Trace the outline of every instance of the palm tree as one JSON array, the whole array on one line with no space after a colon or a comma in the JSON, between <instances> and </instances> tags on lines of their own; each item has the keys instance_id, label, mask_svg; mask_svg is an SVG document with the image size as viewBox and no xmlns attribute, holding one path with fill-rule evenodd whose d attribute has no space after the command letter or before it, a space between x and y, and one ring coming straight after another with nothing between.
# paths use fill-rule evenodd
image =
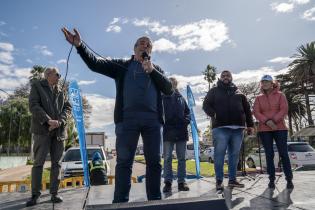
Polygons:
<instances>
[{"instance_id":1,"label":"palm tree","mask_svg":"<svg viewBox=\"0 0 315 210\"><path fill-rule=\"evenodd\" d=\"M307 43L306 46L302 45L297 49L298 53L293 56L294 60L289 64L289 74L291 75L295 82L297 82L301 87L304 94L305 99L307 116L309 126L310 125L314 125L314 120L313 122L310 104L309 94L315 92L315 42L310 42L312 43Z\"/></svg>"},{"instance_id":2,"label":"palm tree","mask_svg":"<svg viewBox=\"0 0 315 210\"><path fill-rule=\"evenodd\" d=\"M306 107L301 98L302 98L302 94L300 94L300 89L296 82L292 82L292 78L290 74L281 74L277 76L276 77L276 78L280 84L280 88L281 90L285 95L287 99L288 103L288 115L289 131L289 135L292 136L293 134L293 122L295 122L296 131L300 130L299 129L299 125L298 127L297 122L301 122L302 117L305 117L306 113Z\"/></svg>"},{"instance_id":3,"label":"palm tree","mask_svg":"<svg viewBox=\"0 0 315 210\"><path fill-rule=\"evenodd\" d=\"M213 83L215 81L216 77L216 67L209 65L207 65L206 69L202 72L204 76L204 79L208 82L209 88L208 86L209 91L211 87L211 83Z\"/></svg>"}]
</instances>

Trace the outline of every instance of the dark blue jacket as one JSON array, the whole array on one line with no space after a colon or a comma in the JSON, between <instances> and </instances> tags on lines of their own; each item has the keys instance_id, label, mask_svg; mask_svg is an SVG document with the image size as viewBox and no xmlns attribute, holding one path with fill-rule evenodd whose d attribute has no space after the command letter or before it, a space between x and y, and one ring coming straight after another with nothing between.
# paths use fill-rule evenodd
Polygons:
<instances>
[{"instance_id":1,"label":"dark blue jacket","mask_svg":"<svg viewBox=\"0 0 315 210\"><path fill-rule=\"evenodd\" d=\"M188 141L188 132L187 127L190 122L190 112L187 104L185 100L181 94L176 90L173 94L169 96L163 95L163 102L165 117L165 123L163 127L163 140L166 141Z\"/></svg>"},{"instance_id":2,"label":"dark blue jacket","mask_svg":"<svg viewBox=\"0 0 315 210\"><path fill-rule=\"evenodd\" d=\"M98 58L93 55L89 50L88 51L86 47L83 43L76 49L83 60L92 71L105 75L114 79L116 86L116 96L114 112L114 120L115 124L122 121L123 117L123 93L125 73L127 72L129 65L133 58L128 60L120 59L108 59ZM158 97L157 104L160 122L163 123L163 118L162 99L161 92L167 95L172 94L173 90L172 89L172 85L168 78L164 76L163 72L164 73L158 65L153 64L154 70L149 74L158 91Z\"/></svg>"}]
</instances>

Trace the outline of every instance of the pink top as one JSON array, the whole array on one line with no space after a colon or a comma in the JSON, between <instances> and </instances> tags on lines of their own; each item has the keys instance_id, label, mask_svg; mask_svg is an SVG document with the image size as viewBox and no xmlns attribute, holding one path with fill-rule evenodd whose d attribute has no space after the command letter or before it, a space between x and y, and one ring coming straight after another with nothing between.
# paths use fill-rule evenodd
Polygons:
<instances>
[{"instance_id":1,"label":"pink top","mask_svg":"<svg viewBox=\"0 0 315 210\"><path fill-rule=\"evenodd\" d=\"M259 131L273 131L270 127L265 124L269 119L273 120L277 127L276 131L277 130L288 130L285 124L285 120L284 119L288 113L288 104L285 96L279 89L279 85L275 83L273 91L268 94L264 93L256 97L254 104L253 113L255 117L259 122L258 132Z\"/></svg>"}]
</instances>

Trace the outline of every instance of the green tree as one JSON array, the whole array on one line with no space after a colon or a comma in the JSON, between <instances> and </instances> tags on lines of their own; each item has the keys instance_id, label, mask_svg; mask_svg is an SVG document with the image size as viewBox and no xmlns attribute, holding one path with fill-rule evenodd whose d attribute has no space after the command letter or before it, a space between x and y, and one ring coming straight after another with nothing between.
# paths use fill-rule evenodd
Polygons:
<instances>
[{"instance_id":1,"label":"green tree","mask_svg":"<svg viewBox=\"0 0 315 210\"><path fill-rule=\"evenodd\" d=\"M28 109L28 100L25 98L18 97L20 98L10 98L4 102L0 108L0 145L4 145L7 149L7 154L14 149L14 151L19 153L21 147L27 147L29 142L30 136L30 121L31 117L30 113Z\"/></svg>"},{"instance_id":2,"label":"green tree","mask_svg":"<svg viewBox=\"0 0 315 210\"><path fill-rule=\"evenodd\" d=\"M36 80L40 80L44 78L44 76L43 75L46 68L42 66L38 65L34 65L31 71L31 77L30 75L29 80L31 83Z\"/></svg>"},{"instance_id":3,"label":"green tree","mask_svg":"<svg viewBox=\"0 0 315 210\"><path fill-rule=\"evenodd\" d=\"M288 103L288 115L289 131L289 135L292 136L293 132L293 121L295 124L296 131L298 131L300 126L301 126L301 121L302 117L305 117L306 113L306 107L302 99L303 95L302 93L301 95L301 89L298 84L292 79L292 75L288 74L281 74L277 76L276 77L276 78L280 84L280 88L281 90L285 95L287 99ZM298 127L298 123L299 121L300 125Z\"/></svg>"},{"instance_id":4,"label":"green tree","mask_svg":"<svg viewBox=\"0 0 315 210\"><path fill-rule=\"evenodd\" d=\"M310 94L315 92L315 42L310 42L312 43L307 43L306 45L302 45L297 49L298 53L293 56L294 60L289 64L289 73L292 77L292 79L300 85L305 97L306 110L308 123L310 125L314 125L314 122L312 118L312 114L309 96Z\"/></svg>"},{"instance_id":5,"label":"green tree","mask_svg":"<svg viewBox=\"0 0 315 210\"><path fill-rule=\"evenodd\" d=\"M208 88L210 91L211 85L215 80L216 78L216 67L212 66L209 63L206 68L202 73L204 77L204 81L205 80L207 81L209 86Z\"/></svg>"}]
</instances>

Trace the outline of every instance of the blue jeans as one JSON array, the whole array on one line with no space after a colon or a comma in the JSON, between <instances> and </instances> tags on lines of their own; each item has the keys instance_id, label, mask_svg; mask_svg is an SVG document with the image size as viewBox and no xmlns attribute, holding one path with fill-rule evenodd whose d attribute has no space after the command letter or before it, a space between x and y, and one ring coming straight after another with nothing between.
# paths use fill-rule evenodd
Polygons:
<instances>
[{"instance_id":1,"label":"blue jeans","mask_svg":"<svg viewBox=\"0 0 315 210\"><path fill-rule=\"evenodd\" d=\"M132 167L140 133L143 140L144 155L146 163L146 191L148 200L157 200L161 199L161 195L160 186L161 182L160 145L162 136L161 133L161 124L158 119L127 118L123 120L123 122L116 124L115 133L116 131L116 140L117 162L115 170L115 190L113 203L125 202L129 202L129 194L131 186L131 181Z\"/></svg>"},{"instance_id":2,"label":"blue jeans","mask_svg":"<svg viewBox=\"0 0 315 210\"><path fill-rule=\"evenodd\" d=\"M183 183L185 182L186 172L186 162L185 158L186 148L186 141L180 141L174 142L168 141L164 141L163 144L164 167L164 182L168 182L172 183L173 178L172 163L172 152L174 148L174 145L176 145L176 154L178 161L177 175L178 179L178 183Z\"/></svg>"},{"instance_id":3,"label":"blue jeans","mask_svg":"<svg viewBox=\"0 0 315 210\"><path fill-rule=\"evenodd\" d=\"M214 148L214 164L215 168L216 180L223 181L224 172L223 171L224 163L224 159L227 149L228 151L228 168L229 180L236 180L236 174L237 166L239 158L239 154L243 138L243 128L236 129L224 128L214 128L212 131L213 140Z\"/></svg>"},{"instance_id":4,"label":"blue jeans","mask_svg":"<svg viewBox=\"0 0 315 210\"><path fill-rule=\"evenodd\" d=\"M269 179L273 181L275 180L275 172L274 159L273 140L276 140L275 141L283 167L284 173L286 177L286 180L292 180L293 176L290 161L288 154L287 139L288 132L285 130L281 130L283 131L273 131L259 132L259 135L261 139L262 144L264 148L265 152L267 167L267 171L269 175Z\"/></svg>"}]
</instances>

